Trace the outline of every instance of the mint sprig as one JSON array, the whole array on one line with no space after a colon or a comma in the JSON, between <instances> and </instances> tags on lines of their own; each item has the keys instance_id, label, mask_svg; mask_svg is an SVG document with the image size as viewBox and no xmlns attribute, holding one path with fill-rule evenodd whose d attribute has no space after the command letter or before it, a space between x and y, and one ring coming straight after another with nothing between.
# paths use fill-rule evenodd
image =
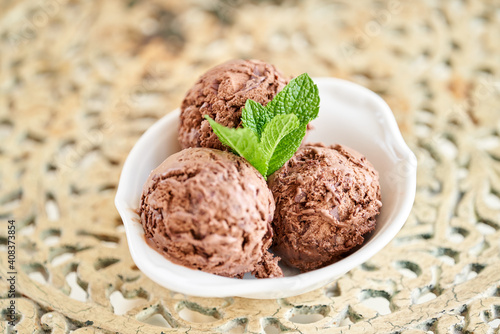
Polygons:
<instances>
[{"instance_id":1,"label":"mint sprig","mask_svg":"<svg viewBox=\"0 0 500 334\"><path fill-rule=\"evenodd\" d=\"M234 152L243 157L255 167L265 178L273 173L292 157L299 147L306 132L308 123L318 115L319 109L319 95L317 87L308 75L305 73L293 79L276 95L274 99L264 106L250 99L246 101L242 114L242 120L243 128L228 128L216 122L207 115L204 116L209 122L214 132L224 145L231 147Z\"/></svg>"}]
</instances>

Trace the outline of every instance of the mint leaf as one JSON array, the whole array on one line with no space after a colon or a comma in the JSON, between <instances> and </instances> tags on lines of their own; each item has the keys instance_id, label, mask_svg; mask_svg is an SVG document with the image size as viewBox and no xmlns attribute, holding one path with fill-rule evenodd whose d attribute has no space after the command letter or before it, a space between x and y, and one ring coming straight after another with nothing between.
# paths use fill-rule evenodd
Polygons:
<instances>
[{"instance_id":1,"label":"mint leaf","mask_svg":"<svg viewBox=\"0 0 500 334\"><path fill-rule=\"evenodd\" d=\"M266 107L273 115L294 113L298 117L302 125L309 122L313 119L317 117L319 110L319 104L320 100L317 86L314 83L307 73L304 73L293 79L284 87L282 91L278 93L272 101L268 103Z\"/></svg>"},{"instance_id":2,"label":"mint leaf","mask_svg":"<svg viewBox=\"0 0 500 334\"><path fill-rule=\"evenodd\" d=\"M289 134L297 128L300 124L298 119L296 115L292 114L286 115L277 115L266 125L261 138L261 145L264 156L268 162L276 152L276 149L283 137ZM266 171L268 176L270 173Z\"/></svg>"},{"instance_id":3,"label":"mint leaf","mask_svg":"<svg viewBox=\"0 0 500 334\"><path fill-rule=\"evenodd\" d=\"M207 115L204 116L209 122L215 133L224 145L231 147L237 154L243 157L259 171L263 176L267 176L267 172L269 159L266 160L262 159L263 153L258 138L251 129L243 128L228 128L216 122Z\"/></svg>"},{"instance_id":4,"label":"mint leaf","mask_svg":"<svg viewBox=\"0 0 500 334\"><path fill-rule=\"evenodd\" d=\"M280 168L284 163L290 159L299 147L307 130L307 124L318 115L320 98L317 87L309 76L305 73L293 79L265 107L252 100L247 100L242 111L242 120L243 128L227 128L217 123L207 115L205 117L209 122L214 132L224 145L231 147L235 153L243 157L259 171L265 178Z\"/></svg>"},{"instance_id":5,"label":"mint leaf","mask_svg":"<svg viewBox=\"0 0 500 334\"><path fill-rule=\"evenodd\" d=\"M248 99L245 104L245 106L242 111L242 123L245 128L250 128L254 133L260 137L265 126L267 122L271 120L273 115L270 114L266 108L257 102L250 99Z\"/></svg>"},{"instance_id":6,"label":"mint leaf","mask_svg":"<svg viewBox=\"0 0 500 334\"><path fill-rule=\"evenodd\" d=\"M269 162L268 170L267 171L267 175L270 175L283 166L294 154L300 146L303 139L306 133L307 128L307 124L303 124L293 131L284 137L282 139L276 148L274 153Z\"/></svg>"},{"instance_id":7,"label":"mint leaf","mask_svg":"<svg viewBox=\"0 0 500 334\"><path fill-rule=\"evenodd\" d=\"M288 115L279 115L273 118L269 123L265 124L261 139L249 128L228 128L217 123L207 115L205 115L215 133L224 145L231 147L237 154L243 157L259 171L265 178L269 175L268 170L268 165L274 153L282 138L295 130L299 125L298 119L294 114Z\"/></svg>"}]
</instances>

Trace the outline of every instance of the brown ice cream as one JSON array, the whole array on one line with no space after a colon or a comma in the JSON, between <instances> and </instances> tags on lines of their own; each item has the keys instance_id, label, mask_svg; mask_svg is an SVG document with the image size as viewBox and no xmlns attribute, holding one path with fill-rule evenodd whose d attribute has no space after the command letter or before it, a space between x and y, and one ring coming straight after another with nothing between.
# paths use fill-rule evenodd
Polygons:
<instances>
[{"instance_id":1,"label":"brown ice cream","mask_svg":"<svg viewBox=\"0 0 500 334\"><path fill-rule=\"evenodd\" d=\"M360 153L341 145L326 146L321 144L306 144L300 148L287 163L270 177L269 184L275 198L276 208L273 224L275 236L273 249L288 264L299 269L303 272L319 268L341 259L342 255L364 241L364 235L375 228L377 215L382 206L378 174L371 164Z\"/></svg>"},{"instance_id":2,"label":"brown ice cream","mask_svg":"<svg viewBox=\"0 0 500 334\"><path fill-rule=\"evenodd\" d=\"M160 166L153 170L144 186L139 211L146 237L150 245L172 262L191 268L229 277L242 277L245 272L252 272L257 278L284 276L277 264L279 258L274 257L268 252L273 233L270 224L272 220L275 207L272 195L264 179L246 160L228 152L204 148L190 148L177 153L167 158Z\"/></svg>"},{"instance_id":3,"label":"brown ice cream","mask_svg":"<svg viewBox=\"0 0 500 334\"><path fill-rule=\"evenodd\" d=\"M241 113L247 99L251 99L264 105L271 101L278 92L290 81L285 77L272 65L256 60L233 60L212 68L202 76L188 92L182 103L178 138L182 148L195 147L204 147L220 149L227 149L219 140L212 130L207 120L204 119L204 115L208 115L217 122L227 127L235 128L241 126Z\"/></svg>"}]
</instances>

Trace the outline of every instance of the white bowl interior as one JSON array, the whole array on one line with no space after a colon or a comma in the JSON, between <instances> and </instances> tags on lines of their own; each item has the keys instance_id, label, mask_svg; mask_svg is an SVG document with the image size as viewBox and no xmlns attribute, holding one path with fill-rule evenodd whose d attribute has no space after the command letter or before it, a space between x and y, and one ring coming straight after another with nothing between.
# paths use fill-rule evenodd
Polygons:
<instances>
[{"instance_id":1,"label":"white bowl interior","mask_svg":"<svg viewBox=\"0 0 500 334\"><path fill-rule=\"evenodd\" d=\"M319 117L313 121L314 129L308 136L307 142L323 142L327 144L339 143L355 149L367 157L379 173L383 207L377 219L377 228L359 249L342 260L323 268L302 274L284 267L285 277L274 279L255 279L249 275L245 275L244 279L233 279L210 274L173 264L147 245L144 239L144 234L135 210L138 208L143 185L152 170L158 166L166 157L181 150L177 140L178 109L162 118L143 134L130 153L123 168L115 201L117 207L125 226L129 247L133 258L138 267L155 282L167 288L186 294L207 297L218 297L237 296L253 298L284 298L312 290L330 282L368 259L385 246L398 232L409 215L415 194L416 170L416 158L404 142L391 111L387 105L378 95L356 84L339 79L325 78L315 78L314 82L318 85L321 101Z\"/></svg>"}]
</instances>

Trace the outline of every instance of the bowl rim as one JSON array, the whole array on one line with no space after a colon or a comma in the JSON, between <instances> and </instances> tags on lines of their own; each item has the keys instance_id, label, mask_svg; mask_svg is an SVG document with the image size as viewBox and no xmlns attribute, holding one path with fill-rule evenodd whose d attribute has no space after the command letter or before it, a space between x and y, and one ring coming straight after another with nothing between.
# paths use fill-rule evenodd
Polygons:
<instances>
[{"instance_id":1,"label":"bowl rim","mask_svg":"<svg viewBox=\"0 0 500 334\"><path fill-rule=\"evenodd\" d=\"M370 259L391 241L401 229L409 215L415 198L416 188L416 170L417 162L416 157L405 142L392 112L388 105L382 98L372 91L355 83L342 79L326 77L312 78L317 85L341 84L352 90L358 90L374 101L382 114L390 136L393 140L393 146L397 147L398 155L409 170L402 187L405 192L400 208L387 228L379 233L352 254L330 265L309 272L287 277L264 279L253 279L243 280L219 276L176 265L164 258L168 263L196 273L196 280L176 273L166 277L160 275L158 270L152 268L135 242L134 234L138 233L138 225L143 233L141 224L133 220L131 215L136 214L127 203L126 178L131 175L135 157L146 145L151 135L161 130L175 118L179 117L179 107L164 116L147 129L134 145L127 157L122 169L115 198L115 205L124 224L129 248L133 260L139 269L148 277L157 283L171 290L189 295L203 297L230 297L235 296L251 298L275 298L276 291L289 290L283 296L288 297L308 292L328 283ZM311 288L304 288L305 282ZM146 243L143 236L141 241Z\"/></svg>"}]
</instances>

